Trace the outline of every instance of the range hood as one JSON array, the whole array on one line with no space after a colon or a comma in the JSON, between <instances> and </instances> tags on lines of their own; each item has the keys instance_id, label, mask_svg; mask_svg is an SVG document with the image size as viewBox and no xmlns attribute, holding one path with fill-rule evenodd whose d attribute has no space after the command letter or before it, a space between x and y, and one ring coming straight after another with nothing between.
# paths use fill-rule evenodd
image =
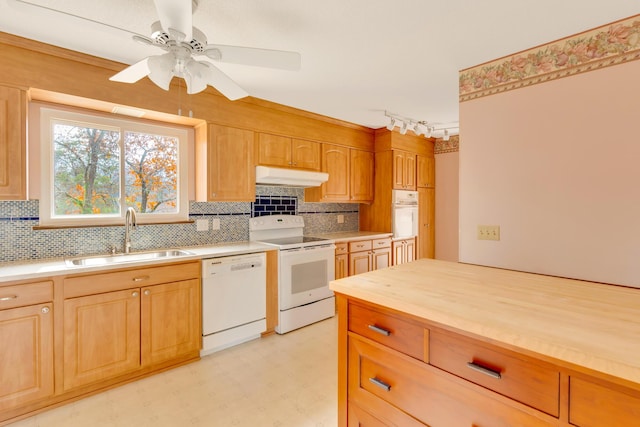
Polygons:
<instances>
[{"instance_id":1,"label":"range hood","mask_svg":"<svg viewBox=\"0 0 640 427\"><path fill-rule=\"evenodd\" d=\"M264 185L276 185L298 187L317 187L328 180L329 176L328 173L299 170L261 166L256 166L256 183Z\"/></svg>"}]
</instances>

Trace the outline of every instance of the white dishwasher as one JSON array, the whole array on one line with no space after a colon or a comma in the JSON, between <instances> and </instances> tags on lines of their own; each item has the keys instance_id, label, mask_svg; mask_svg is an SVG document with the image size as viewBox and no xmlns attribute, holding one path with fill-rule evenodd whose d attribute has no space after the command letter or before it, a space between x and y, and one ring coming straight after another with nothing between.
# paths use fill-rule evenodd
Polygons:
<instances>
[{"instance_id":1,"label":"white dishwasher","mask_svg":"<svg viewBox=\"0 0 640 427\"><path fill-rule=\"evenodd\" d=\"M266 257L264 253L202 259L202 297L203 347L200 353L203 356L258 337L266 330Z\"/></svg>"}]
</instances>

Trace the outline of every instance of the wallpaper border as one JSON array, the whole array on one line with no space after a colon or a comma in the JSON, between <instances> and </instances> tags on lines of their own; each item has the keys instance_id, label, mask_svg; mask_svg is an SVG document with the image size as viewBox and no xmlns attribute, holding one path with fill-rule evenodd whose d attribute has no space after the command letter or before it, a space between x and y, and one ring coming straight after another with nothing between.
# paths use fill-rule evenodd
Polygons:
<instances>
[{"instance_id":1,"label":"wallpaper border","mask_svg":"<svg viewBox=\"0 0 640 427\"><path fill-rule=\"evenodd\" d=\"M446 141L441 138L436 139L434 146L434 154L440 154L454 152L459 152L459 135L452 135L448 141Z\"/></svg>"},{"instance_id":2,"label":"wallpaper border","mask_svg":"<svg viewBox=\"0 0 640 427\"><path fill-rule=\"evenodd\" d=\"M628 18L505 57L460 71L459 76L459 101L463 102L499 93L606 67L640 59L640 14Z\"/></svg>"}]
</instances>

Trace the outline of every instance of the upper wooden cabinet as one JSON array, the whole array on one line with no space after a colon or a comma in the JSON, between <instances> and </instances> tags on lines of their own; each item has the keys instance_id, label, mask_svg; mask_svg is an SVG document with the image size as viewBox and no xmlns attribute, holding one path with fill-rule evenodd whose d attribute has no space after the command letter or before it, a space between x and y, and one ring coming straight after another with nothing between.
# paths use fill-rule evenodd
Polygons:
<instances>
[{"instance_id":1,"label":"upper wooden cabinet","mask_svg":"<svg viewBox=\"0 0 640 427\"><path fill-rule=\"evenodd\" d=\"M320 170L321 165L320 156L320 143L287 137L261 133L258 134L257 151L257 164L262 165L281 167L288 167L311 170Z\"/></svg>"},{"instance_id":2,"label":"upper wooden cabinet","mask_svg":"<svg viewBox=\"0 0 640 427\"><path fill-rule=\"evenodd\" d=\"M370 202L374 196L374 153L366 151L351 149L350 154L351 175L350 178L350 201Z\"/></svg>"},{"instance_id":3,"label":"upper wooden cabinet","mask_svg":"<svg viewBox=\"0 0 640 427\"><path fill-rule=\"evenodd\" d=\"M26 200L26 118L27 100L25 91L16 88L0 86L0 200Z\"/></svg>"},{"instance_id":4,"label":"upper wooden cabinet","mask_svg":"<svg viewBox=\"0 0 640 427\"><path fill-rule=\"evenodd\" d=\"M416 154L397 150L393 150L393 189L412 190L416 190Z\"/></svg>"},{"instance_id":5,"label":"upper wooden cabinet","mask_svg":"<svg viewBox=\"0 0 640 427\"><path fill-rule=\"evenodd\" d=\"M255 191L254 132L252 131L210 124L196 129L196 147L195 151L196 165L196 201L255 201Z\"/></svg>"},{"instance_id":6,"label":"upper wooden cabinet","mask_svg":"<svg viewBox=\"0 0 640 427\"><path fill-rule=\"evenodd\" d=\"M422 188L435 188L435 159L432 157L417 155L417 187Z\"/></svg>"},{"instance_id":7,"label":"upper wooden cabinet","mask_svg":"<svg viewBox=\"0 0 640 427\"><path fill-rule=\"evenodd\" d=\"M329 179L319 187L305 189L305 200L311 202L369 202L373 200L374 156L371 152L330 144L322 144L322 165L321 170L329 174Z\"/></svg>"}]
</instances>

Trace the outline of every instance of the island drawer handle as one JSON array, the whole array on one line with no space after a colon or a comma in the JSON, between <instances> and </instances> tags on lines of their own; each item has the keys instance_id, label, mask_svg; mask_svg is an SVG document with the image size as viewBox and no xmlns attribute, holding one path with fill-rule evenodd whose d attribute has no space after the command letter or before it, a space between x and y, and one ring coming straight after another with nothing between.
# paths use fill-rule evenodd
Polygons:
<instances>
[{"instance_id":1,"label":"island drawer handle","mask_svg":"<svg viewBox=\"0 0 640 427\"><path fill-rule=\"evenodd\" d=\"M13 300L18 298L18 296L16 295L8 295L10 296L0 297L0 301L8 301Z\"/></svg>"},{"instance_id":2,"label":"island drawer handle","mask_svg":"<svg viewBox=\"0 0 640 427\"><path fill-rule=\"evenodd\" d=\"M388 384L374 377L373 378L369 378L369 381L373 384L383 389L388 392L391 390L391 385Z\"/></svg>"},{"instance_id":3,"label":"island drawer handle","mask_svg":"<svg viewBox=\"0 0 640 427\"><path fill-rule=\"evenodd\" d=\"M391 335L391 331L388 330L377 326L375 325L371 325L371 324L367 327L371 330L385 336L389 336Z\"/></svg>"},{"instance_id":4,"label":"island drawer handle","mask_svg":"<svg viewBox=\"0 0 640 427\"><path fill-rule=\"evenodd\" d=\"M147 280L151 277L147 275L143 276L135 277L133 279L134 282L140 282L146 280Z\"/></svg>"},{"instance_id":5,"label":"island drawer handle","mask_svg":"<svg viewBox=\"0 0 640 427\"><path fill-rule=\"evenodd\" d=\"M490 369L480 365L473 362L467 362L467 366L472 369L478 372L479 372L496 379L501 379L501 373L497 371Z\"/></svg>"}]
</instances>

